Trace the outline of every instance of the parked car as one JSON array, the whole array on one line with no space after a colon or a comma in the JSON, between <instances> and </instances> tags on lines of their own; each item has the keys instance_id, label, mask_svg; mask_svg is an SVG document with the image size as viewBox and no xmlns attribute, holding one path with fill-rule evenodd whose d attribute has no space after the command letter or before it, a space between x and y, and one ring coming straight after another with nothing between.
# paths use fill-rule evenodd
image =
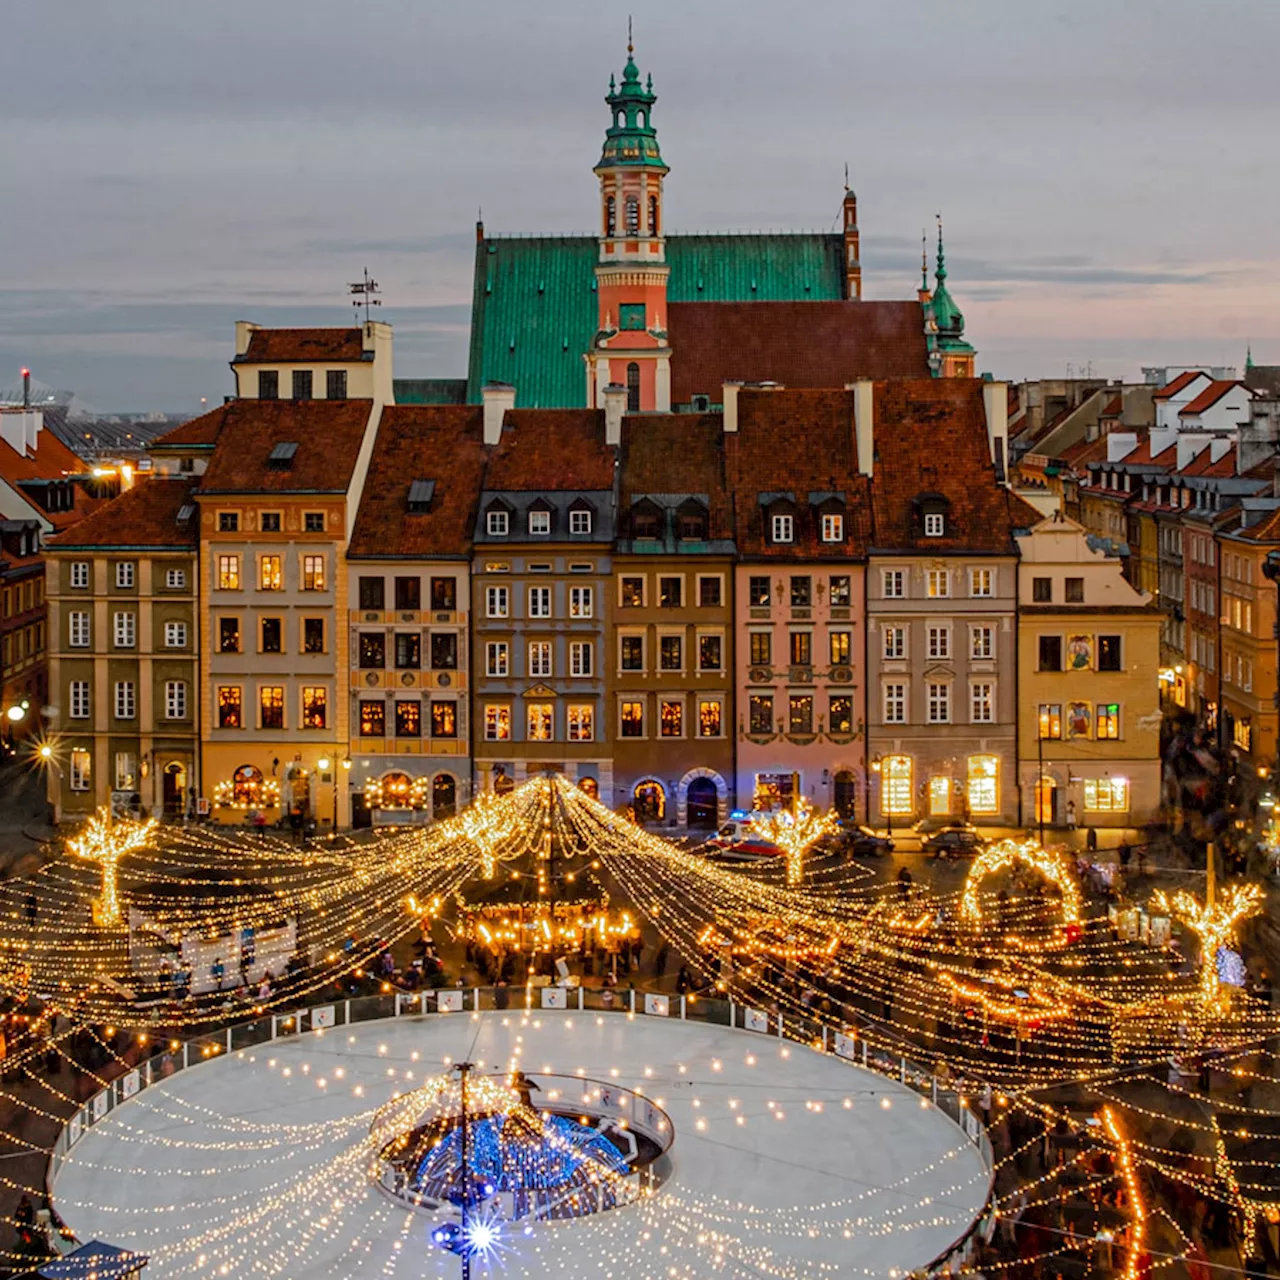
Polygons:
<instances>
[{"instance_id":1,"label":"parked car","mask_svg":"<svg viewBox=\"0 0 1280 1280\"><path fill-rule=\"evenodd\" d=\"M781 856L781 850L774 844L764 838L755 831L750 821L734 819L724 824L711 839L705 842L700 851L710 858L731 861L754 861Z\"/></svg>"},{"instance_id":2,"label":"parked car","mask_svg":"<svg viewBox=\"0 0 1280 1280\"><path fill-rule=\"evenodd\" d=\"M966 826L947 826L927 836L922 842L922 849L935 857L954 858L976 853L985 847L985 842L976 829Z\"/></svg>"},{"instance_id":3,"label":"parked car","mask_svg":"<svg viewBox=\"0 0 1280 1280\"><path fill-rule=\"evenodd\" d=\"M842 827L841 832L843 839L842 847L845 852L854 856L885 855L893 852L895 847L892 837L885 832L876 830L864 825L852 824Z\"/></svg>"}]
</instances>

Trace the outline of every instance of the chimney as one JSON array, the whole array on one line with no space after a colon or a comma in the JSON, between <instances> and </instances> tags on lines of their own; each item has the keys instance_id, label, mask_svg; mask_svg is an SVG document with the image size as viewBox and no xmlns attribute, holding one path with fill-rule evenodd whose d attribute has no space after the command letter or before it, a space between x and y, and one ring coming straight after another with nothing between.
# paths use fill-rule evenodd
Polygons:
<instances>
[{"instance_id":1,"label":"chimney","mask_svg":"<svg viewBox=\"0 0 1280 1280\"><path fill-rule=\"evenodd\" d=\"M723 432L728 433L738 433L738 396L743 384L738 381L728 381L723 384L722 391L723 421Z\"/></svg>"},{"instance_id":2,"label":"chimney","mask_svg":"<svg viewBox=\"0 0 1280 1280\"><path fill-rule=\"evenodd\" d=\"M998 482L1007 485L1009 481L1007 461L1008 443L1008 385L1003 382L992 381L983 383L983 396L989 447Z\"/></svg>"},{"instance_id":3,"label":"chimney","mask_svg":"<svg viewBox=\"0 0 1280 1280\"><path fill-rule=\"evenodd\" d=\"M493 446L499 444L505 413L515 407L516 388L508 383L491 382L484 385L481 390L483 409L483 438L485 446Z\"/></svg>"},{"instance_id":4,"label":"chimney","mask_svg":"<svg viewBox=\"0 0 1280 1280\"><path fill-rule=\"evenodd\" d=\"M238 357L246 354L252 335L260 326L246 321L235 321L235 352Z\"/></svg>"},{"instance_id":5,"label":"chimney","mask_svg":"<svg viewBox=\"0 0 1280 1280\"><path fill-rule=\"evenodd\" d=\"M30 369L24 366L21 371L23 388L23 408L25 412L30 409Z\"/></svg>"},{"instance_id":6,"label":"chimney","mask_svg":"<svg viewBox=\"0 0 1280 1280\"><path fill-rule=\"evenodd\" d=\"M604 387L602 395L605 420L605 441L607 445L615 447L620 446L622 423L626 407L628 393L626 387L620 384L611 382Z\"/></svg>"},{"instance_id":7,"label":"chimney","mask_svg":"<svg viewBox=\"0 0 1280 1280\"><path fill-rule=\"evenodd\" d=\"M874 383L870 380L860 380L846 385L846 389L853 392L853 422L855 455L859 474L872 477L874 467Z\"/></svg>"}]
</instances>

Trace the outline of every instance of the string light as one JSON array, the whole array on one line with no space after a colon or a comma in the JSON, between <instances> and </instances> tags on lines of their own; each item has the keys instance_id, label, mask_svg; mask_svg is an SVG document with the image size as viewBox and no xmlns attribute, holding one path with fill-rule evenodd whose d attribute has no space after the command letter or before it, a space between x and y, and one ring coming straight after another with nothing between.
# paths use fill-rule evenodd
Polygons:
<instances>
[{"instance_id":1,"label":"string light","mask_svg":"<svg viewBox=\"0 0 1280 1280\"><path fill-rule=\"evenodd\" d=\"M117 889L118 867L122 858L143 848L153 839L158 824L154 817L145 821L121 820L113 822L108 810L102 807L86 824L80 836L68 842L68 850L73 856L96 862L101 866L101 890L97 921L105 927L120 924L121 916Z\"/></svg>"},{"instance_id":2,"label":"string light","mask_svg":"<svg viewBox=\"0 0 1280 1280\"><path fill-rule=\"evenodd\" d=\"M781 810L754 820L753 825L760 836L782 850L786 860L788 885L799 886L803 879L803 860L806 850L822 837L837 830L834 815L818 813L806 798L801 797L796 802L794 811Z\"/></svg>"},{"instance_id":3,"label":"string light","mask_svg":"<svg viewBox=\"0 0 1280 1280\"><path fill-rule=\"evenodd\" d=\"M1223 999L1218 964L1219 952L1230 944L1241 921L1258 913L1262 902L1262 891L1259 885L1234 883L1228 886L1218 899L1211 903L1201 903L1185 890L1180 890L1170 900L1163 890L1157 891L1153 899L1160 910L1175 915L1200 939L1200 993L1203 1004L1208 1008L1217 1008Z\"/></svg>"}]
</instances>

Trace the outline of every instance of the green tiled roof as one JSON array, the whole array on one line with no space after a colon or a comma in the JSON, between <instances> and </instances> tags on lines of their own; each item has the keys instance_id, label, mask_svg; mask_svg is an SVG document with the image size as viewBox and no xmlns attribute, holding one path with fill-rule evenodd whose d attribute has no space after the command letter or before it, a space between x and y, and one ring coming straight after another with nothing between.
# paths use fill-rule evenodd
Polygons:
<instances>
[{"instance_id":1,"label":"green tiled roof","mask_svg":"<svg viewBox=\"0 0 1280 1280\"><path fill-rule=\"evenodd\" d=\"M393 379L393 394L396 405L466 404L467 380L459 378Z\"/></svg>"},{"instance_id":2,"label":"green tiled roof","mask_svg":"<svg viewBox=\"0 0 1280 1280\"><path fill-rule=\"evenodd\" d=\"M477 243L467 395L467 402L479 403L481 386L492 380L514 384L520 407L581 407L586 403L586 373L582 357L598 327L594 269L598 258L598 241L592 236L485 238ZM670 269L668 302L840 300L844 295L843 242L840 235L824 233L672 235L666 238L666 256Z\"/></svg>"}]
</instances>

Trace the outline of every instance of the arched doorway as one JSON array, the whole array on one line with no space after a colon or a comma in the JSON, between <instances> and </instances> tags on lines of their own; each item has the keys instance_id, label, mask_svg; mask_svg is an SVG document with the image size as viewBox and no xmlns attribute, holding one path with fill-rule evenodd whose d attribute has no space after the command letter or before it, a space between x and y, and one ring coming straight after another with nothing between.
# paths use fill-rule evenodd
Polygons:
<instances>
[{"instance_id":1,"label":"arched doorway","mask_svg":"<svg viewBox=\"0 0 1280 1280\"><path fill-rule=\"evenodd\" d=\"M437 819L445 819L455 816L457 808L457 781L451 774L441 772L435 776L432 783L432 816Z\"/></svg>"},{"instance_id":2,"label":"arched doorway","mask_svg":"<svg viewBox=\"0 0 1280 1280\"><path fill-rule=\"evenodd\" d=\"M666 796L663 787L655 781L650 780L638 784L634 790L633 801L636 822L640 824L656 823L665 817Z\"/></svg>"},{"instance_id":3,"label":"arched doorway","mask_svg":"<svg viewBox=\"0 0 1280 1280\"><path fill-rule=\"evenodd\" d=\"M311 792L310 775L302 765L294 764L286 775L289 788L289 797L290 811L304 818L309 814L311 806Z\"/></svg>"},{"instance_id":4,"label":"arched doorway","mask_svg":"<svg viewBox=\"0 0 1280 1280\"><path fill-rule=\"evenodd\" d=\"M256 807L262 795L263 775L260 769L251 765L242 765L235 770L232 776L232 804L249 808Z\"/></svg>"},{"instance_id":5,"label":"arched doorway","mask_svg":"<svg viewBox=\"0 0 1280 1280\"><path fill-rule=\"evenodd\" d=\"M590 798L599 800L599 788L597 779L590 777L579 778L578 786L581 791Z\"/></svg>"},{"instance_id":6,"label":"arched doorway","mask_svg":"<svg viewBox=\"0 0 1280 1280\"><path fill-rule=\"evenodd\" d=\"M378 784L375 794L376 798L375 807L385 809L402 809L412 807L413 781L407 773L396 771L383 775Z\"/></svg>"},{"instance_id":7,"label":"arched doorway","mask_svg":"<svg viewBox=\"0 0 1280 1280\"><path fill-rule=\"evenodd\" d=\"M855 774L849 770L841 770L835 774L833 800L837 815L842 819L852 819L856 816L857 798L857 782Z\"/></svg>"},{"instance_id":8,"label":"arched doorway","mask_svg":"<svg viewBox=\"0 0 1280 1280\"><path fill-rule=\"evenodd\" d=\"M162 805L164 815L168 817L179 817L183 815L186 786L186 769L182 763L175 761L166 765L162 775Z\"/></svg>"},{"instance_id":9,"label":"arched doorway","mask_svg":"<svg viewBox=\"0 0 1280 1280\"><path fill-rule=\"evenodd\" d=\"M718 795L715 783L709 777L699 777L690 782L687 789L687 826L691 829L714 829L718 824Z\"/></svg>"},{"instance_id":10,"label":"arched doorway","mask_svg":"<svg viewBox=\"0 0 1280 1280\"><path fill-rule=\"evenodd\" d=\"M1035 792L1035 820L1036 824L1055 825L1057 821L1057 788L1055 780L1048 776L1042 776L1036 781Z\"/></svg>"}]
</instances>

